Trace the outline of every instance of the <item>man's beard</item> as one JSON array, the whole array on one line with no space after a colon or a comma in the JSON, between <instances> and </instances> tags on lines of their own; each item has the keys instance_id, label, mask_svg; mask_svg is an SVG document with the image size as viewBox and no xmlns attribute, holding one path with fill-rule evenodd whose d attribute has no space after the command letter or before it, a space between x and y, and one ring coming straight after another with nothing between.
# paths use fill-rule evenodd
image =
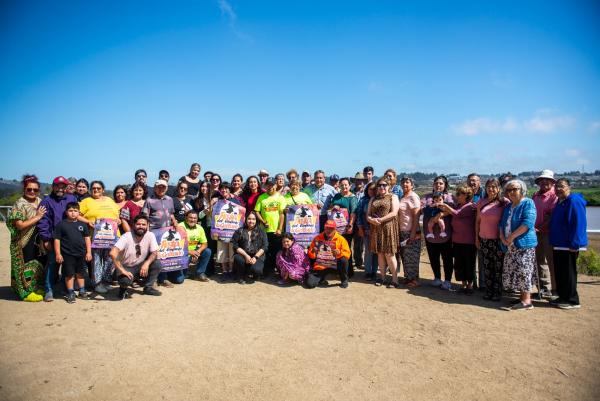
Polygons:
<instances>
[{"instance_id":1,"label":"man's beard","mask_svg":"<svg viewBox=\"0 0 600 401\"><path fill-rule=\"evenodd\" d=\"M139 228L134 230L135 235L139 237L143 237L146 232L146 230L144 229Z\"/></svg>"}]
</instances>

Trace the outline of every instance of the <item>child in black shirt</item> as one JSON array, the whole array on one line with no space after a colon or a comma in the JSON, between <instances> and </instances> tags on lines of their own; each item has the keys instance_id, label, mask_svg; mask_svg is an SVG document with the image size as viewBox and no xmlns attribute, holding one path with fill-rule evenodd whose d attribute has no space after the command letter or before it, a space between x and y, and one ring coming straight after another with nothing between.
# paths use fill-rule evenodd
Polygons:
<instances>
[{"instance_id":1,"label":"child in black shirt","mask_svg":"<svg viewBox=\"0 0 600 401\"><path fill-rule=\"evenodd\" d=\"M65 278L67 289L67 299L68 303L74 303L76 299L74 289L74 277L76 277L80 289L79 293L79 297L83 299L91 299L85 290L84 275L87 269L85 262L92 260L91 251L91 245L89 229L87 225L77 220L79 213L79 205L75 202L69 202L66 206L66 219L59 222L55 228L52 235L57 263L62 263L62 273Z\"/></svg>"}]
</instances>

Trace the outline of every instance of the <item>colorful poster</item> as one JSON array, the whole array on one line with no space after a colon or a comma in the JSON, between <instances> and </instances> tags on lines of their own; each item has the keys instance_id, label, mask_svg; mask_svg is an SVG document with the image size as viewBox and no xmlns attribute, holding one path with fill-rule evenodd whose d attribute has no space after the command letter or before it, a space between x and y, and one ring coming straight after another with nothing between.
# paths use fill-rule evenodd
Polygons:
<instances>
[{"instance_id":1,"label":"colorful poster","mask_svg":"<svg viewBox=\"0 0 600 401\"><path fill-rule=\"evenodd\" d=\"M308 247L319 232L319 213L316 205L312 204L305 205L291 205L287 206L288 210L286 217L286 231L292 234L298 244L304 247Z\"/></svg>"},{"instance_id":2,"label":"colorful poster","mask_svg":"<svg viewBox=\"0 0 600 401\"><path fill-rule=\"evenodd\" d=\"M97 218L95 221L95 226L92 241L91 247L98 249L112 249L118 240L118 224L117 220L110 219L106 218Z\"/></svg>"},{"instance_id":3,"label":"colorful poster","mask_svg":"<svg viewBox=\"0 0 600 401\"><path fill-rule=\"evenodd\" d=\"M337 232L341 235L345 235L349 220L348 210L344 208L340 208L340 209L328 211L328 219L335 221L337 226Z\"/></svg>"},{"instance_id":4,"label":"colorful poster","mask_svg":"<svg viewBox=\"0 0 600 401\"><path fill-rule=\"evenodd\" d=\"M159 248L157 254L157 258L161 263L163 272L179 270L188 268L188 241L187 234L184 228L179 226L175 229L172 227L165 227L152 230L152 231L156 238Z\"/></svg>"},{"instance_id":5,"label":"colorful poster","mask_svg":"<svg viewBox=\"0 0 600 401\"><path fill-rule=\"evenodd\" d=\"M333 250L335 249L335 243L327 241L315 241L315 247L317 248L315 265L321 266L325 268L330 268L337 269L337 262L336 255L333 254Z\"/></svg>"},{"instance_id":6,"label":"colorful poster","mask_svg":"<svg viewBox=\"0 0 600 401\"><path fill-rule=\"evenodd\" d=\"M236 230L243 226L245 217L246 209L243 207L228 200L218 200L213 207L212 221L211 234L214 240L217 240L225 242L230 242Z\"/></svg>"}]
</instances>

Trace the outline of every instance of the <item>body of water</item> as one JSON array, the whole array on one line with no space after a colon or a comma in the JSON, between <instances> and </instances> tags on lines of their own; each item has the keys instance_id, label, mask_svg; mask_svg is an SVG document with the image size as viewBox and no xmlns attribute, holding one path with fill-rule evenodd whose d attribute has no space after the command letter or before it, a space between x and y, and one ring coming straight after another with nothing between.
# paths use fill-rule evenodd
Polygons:
<instances>
[{"instance_id":1,"label":"body of water","mask_svg":"<svg viewBox=\"0 0 600 401\"><path fill-rule=\"evenodd\" d=\"M600 207L586 207L587 227L588 230L600 230Z\"/></svg>"}]
</instances>

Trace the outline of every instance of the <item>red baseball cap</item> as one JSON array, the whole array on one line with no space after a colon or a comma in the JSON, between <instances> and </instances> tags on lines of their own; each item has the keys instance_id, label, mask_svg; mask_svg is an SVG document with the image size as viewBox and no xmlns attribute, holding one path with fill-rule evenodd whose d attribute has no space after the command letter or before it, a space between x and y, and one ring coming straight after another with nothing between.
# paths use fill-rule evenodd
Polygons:
<instances>
[{"instance_id":1,"label":"red baseball cap","mask_svg":"<svg viewBox=\"0 0 600 401\"><path fill-rule=\"evenodd\" d=\"M337 225L334 220L327 220L325 224L325 227L328 227L337 228Z\"/></svg>"},{"instance_id":2,"label":"red baseball cap","mask_svg":"<svg viewBox=\"0 0 600 401\"><path fill-rule=\"evenodd\" d=\"M54 185L61 183L68 184L68 183L67 179L62 176L59 176L54 179L53 184Z\"/></svg>"}]
</instances>

